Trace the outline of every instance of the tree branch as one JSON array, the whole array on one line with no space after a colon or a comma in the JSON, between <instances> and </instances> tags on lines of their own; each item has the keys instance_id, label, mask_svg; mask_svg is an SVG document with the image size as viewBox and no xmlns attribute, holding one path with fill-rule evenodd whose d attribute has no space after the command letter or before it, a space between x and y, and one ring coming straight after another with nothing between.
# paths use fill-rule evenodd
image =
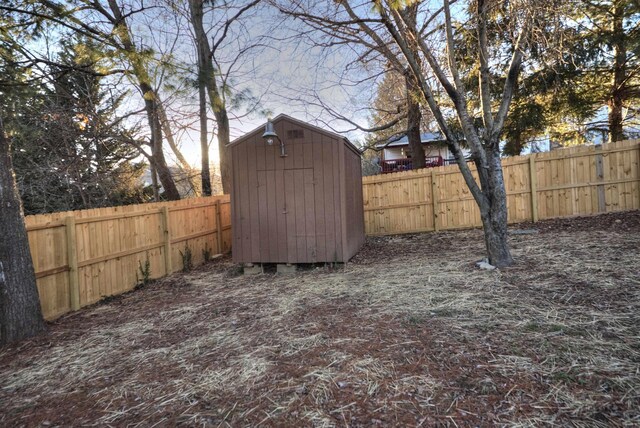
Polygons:
<instances>
[{"instance_id":1,"label":"tree branch","mask_svg":"<svg viewBox=\"0 0 640 428\"><path fill-rule=\"evenodd\" d=\"M478 22L477 26L478 42L478 55L480 64L479 77L479 84L480 98L483 114L483 118L485 130L485 141L487 140L493 127L493 119L491 105L491 88L490 83L491 79L489 65L487 29L487 0L477 0L477 18Z\"/></svg>"}]
</instances>

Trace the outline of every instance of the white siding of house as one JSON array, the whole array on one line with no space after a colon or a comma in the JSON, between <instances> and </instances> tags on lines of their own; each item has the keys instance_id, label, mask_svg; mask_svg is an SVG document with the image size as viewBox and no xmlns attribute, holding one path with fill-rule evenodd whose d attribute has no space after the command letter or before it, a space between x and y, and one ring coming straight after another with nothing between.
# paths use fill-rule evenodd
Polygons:
<instances>
[{"instance_id":1,"label":"white siding of house","mask_svg":"<svg viewBox=\"0 0 640 428\"><path fill-rule=\"evenodd\" d=\"M448 148L446 147L439 146L423 145L425 152L425 156L428 157L435 157L440 156L444 159L451 157Z\"/></svg>"},{"instance_id":2,"label":"white siding of house","mask_svg":"<svg viewBox=\"0 0 640 428\"><path fill-rule=\"evenodd\" d=\"M431 157L440 156L445 160L455 158L447 146L423 144L425 151L425 157ZM407 158L406 152L408 145L403 146L389 147L383 149L383 159L388 161L389 160L403 159ZM470 151L467 149L463 149L463 153L466 158L470 155Z\"/></svg>"},{"instance_id":3,"label":"white siding of house","mask_svg":"<svg viewBox=\"0 0 640 428\"><path fill-rule=\"evenodd\" d=\"M440 156L446 159L453 157L447 147L430 145L425 144L423 146L425 150L425 156L429 157L434 156ZM383 155L385 160L389 160L402 159L406 158L406 148L409 146L404 146L400 147L391 147L383 149Z\"/></svg>"},{"instance_id":4,"label":"white siding of house","mask_svg":"<svg viewBox=\"0 0 640 428\"><path fill-rule=\"evenodd\" d=\"M390 160L406 158L405 152L403 147L390 147L392 148L387 148L383 149L383 156L385 160Z\"/></svg>"}]
</instances>

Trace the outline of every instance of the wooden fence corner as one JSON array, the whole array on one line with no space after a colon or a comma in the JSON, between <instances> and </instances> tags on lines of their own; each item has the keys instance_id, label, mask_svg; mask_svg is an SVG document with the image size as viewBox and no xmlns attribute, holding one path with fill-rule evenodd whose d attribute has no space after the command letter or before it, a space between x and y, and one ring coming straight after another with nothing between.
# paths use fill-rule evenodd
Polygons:
<instances>
[{"instance_id":1,"label":"wooden fence corner","mask_svg":"<svg viewBox=\"0 0 640 428\"><path fill-rule=\"evenodd\" d=\"M438 218L438 209L437 186L437 179L436 170L432 168L431 173L431 183L432 203L433 217L434 231L439 231Z\"/></svg>"},{"instance_id":2,"label":"wooden fence corner","mask_svg":"<svg viewBox=\"0 0 640 428\"><path fill-rule=\"evenodd\" d=\"M169 209L166 205L161 208L162 223L162 229L163 235L162 240L164 244L163 249L164 247L165 271L166 275L170 275L173 271L172 264L172 256L171 241Z\"/></svg>"},{"instance_id":3,"label":"wooden fence corner","mask_svg":"<svg viewBox=\"0 0 640 428\"><path fill-rule=\"evenodd\" d=\"M222 254L222 233L221 218L220 199L217 199L214 204L215 213L216 227L217 252L217 254Z\"/></svg>"},{"instance_id":4,"label":"wooden fence corner","mask_svg":"<svg viewBox=\"0 0 640 428\"><path fill-rule=\"evenodd\" d=\"M72 310L76 310L80 309L79 273L78 271L77 248L76 233L75 216L69 216L65 218L65 229L67 252L67 262L69 269L68 273L69 279L69 287L70 305Z\"/></svg>"},{"instance_id":5,"label":"wooden fence corner","mask_svg":"<svg viewBox=\"0 0 640 428\"><path fill-rule=\"evenodd\" d=\"M537 186L537 174L535 160L535 155L530 155L529 160L530 189L531 199L531 218L534 223L538 221L538 209Z\"/></svg>"}]
</instances>

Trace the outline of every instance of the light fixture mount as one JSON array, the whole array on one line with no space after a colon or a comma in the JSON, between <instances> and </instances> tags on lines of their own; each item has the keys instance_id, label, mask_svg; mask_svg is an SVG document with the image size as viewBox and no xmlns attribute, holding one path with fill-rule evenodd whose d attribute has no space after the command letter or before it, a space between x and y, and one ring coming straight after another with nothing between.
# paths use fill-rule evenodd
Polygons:
<instances>
[{"instance_id":1,"label":"light fixture mount","mask_svg":"<svg viewBox=\"0 0 640 428\"><path fill-rule=\"evenodd\" d=\"M274 139L276 139L280 142L280 146L281 152L280 157L287 157L285 150L284 142L280 138L275 131L275 128L271 120L268 120L265 126L265 130L262 137L268 145L273 145Z\"/></svg>"}]
</instances>

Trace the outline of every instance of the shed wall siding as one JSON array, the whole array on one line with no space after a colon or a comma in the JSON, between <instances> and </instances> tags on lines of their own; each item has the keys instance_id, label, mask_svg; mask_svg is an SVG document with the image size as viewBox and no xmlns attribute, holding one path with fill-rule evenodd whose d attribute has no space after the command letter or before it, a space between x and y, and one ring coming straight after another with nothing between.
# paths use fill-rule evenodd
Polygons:
<instances>
[{"instance_id":1,"label":"shed wall siding","mask_svg":"<svg viewBox=\"0 0 640 428\"><path fill-rule=\"evenodd\" d=\"M326 164L319 161L323 159L323 146L322 135L314 132L311 136L313 157L316 161L320 162L319 170L317 175L314 174L314 198L315 214L316 240L316 252L317 260L327 260L328 256L327 248L331 248L328 242L327 224L332 222L327 222L326 215L327 212L325 200L325 181L324 179Z\"/></svg>"},{"instance_id":2,"label":"shed wall siding","mask_svg":"<svg viewBox=\"0 0 640 428\"><path fill-rule=\"evenodd\" d=\"M347 261L362 245L356 234L359 228L354 209L358 201L362 212L362 196L354 193L355 183L347 183L351 181L361 182L359 156L345 146L342 140L284 120L274 123L276 132L285 142L287 157L280 157L280 146L278 140L271 146L267 145L258 134L250 135L232 146L233 180L232 208L234 224L233 260L238 263L305 263ZM303 129L304 138L290 138L290 131ZM355 164L358 172L356 180Z\"/></svg>"},{"instance_id":3,"label":"shed wall siding","mask_svg":"<svg viewBox=\"0 0 640 428\"><path fill-rule=\"evenodd\" d=\"M346 170L347 202L346 206L347 210L347 217L348 221L347 225L348 258L350 258L358 252L364 242L364 220L362 186L361 157L349 150L345 150L346 155Z\"/></svg>"}]
</instances>

